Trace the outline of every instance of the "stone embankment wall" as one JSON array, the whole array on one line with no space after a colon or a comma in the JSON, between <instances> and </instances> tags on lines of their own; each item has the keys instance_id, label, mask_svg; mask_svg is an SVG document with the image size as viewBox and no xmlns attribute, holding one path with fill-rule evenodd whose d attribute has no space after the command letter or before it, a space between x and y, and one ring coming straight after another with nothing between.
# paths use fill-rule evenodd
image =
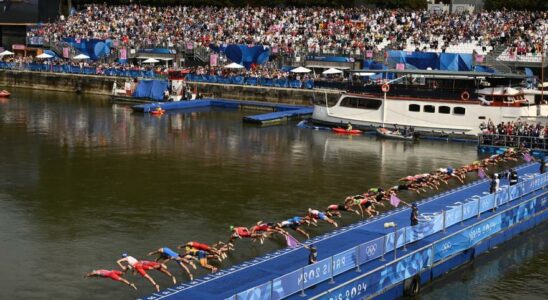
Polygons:
<instances>
[{"instance_id":1,"label":"stone embankment wall","mask_svg":"<svg viewBox=\"0 0 548 300\"><path fill-rule=\"evenodd\" d=\"M9 70L0 70L0 86L30 88L34 89L73 92L79 92L89 94L111 95L113 85L116 80L119 87L122 87L127 78L119 78L108 76L85 75ZM207 97L248 100L300 105L312 105L314 100L318 102L325 103L326 96L331 104L339 97L340 92L334 91L266 87L207 83L189 83L190 87Z\"/></svg>"}]
</instances>

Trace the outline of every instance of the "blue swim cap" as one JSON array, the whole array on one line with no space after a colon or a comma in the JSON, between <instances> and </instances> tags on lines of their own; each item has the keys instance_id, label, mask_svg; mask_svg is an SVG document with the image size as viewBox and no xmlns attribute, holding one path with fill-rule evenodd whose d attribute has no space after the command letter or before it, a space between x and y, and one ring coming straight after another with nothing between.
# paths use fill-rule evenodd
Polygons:
<instances>
[{"instance_id":1,"label":"blue swim cap","mask_svg":"<svg viewBox=\"0 0 548 300\"><path fill-rule=\"evenodd\" d=\"M124 256L124 258L128 256L128 254L127 253L123 253L122 256L123 258Z\"/></svg>"}]
</instances>

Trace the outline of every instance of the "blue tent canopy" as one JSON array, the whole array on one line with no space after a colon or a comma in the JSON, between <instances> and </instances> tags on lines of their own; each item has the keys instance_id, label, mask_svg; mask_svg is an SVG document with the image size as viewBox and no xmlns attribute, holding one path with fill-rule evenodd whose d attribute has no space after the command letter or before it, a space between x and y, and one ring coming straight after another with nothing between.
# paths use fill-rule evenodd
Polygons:
<instances>
[{"instance_id":1,"label":"blue tent canopy","mask_svg":"<svg viewBox=\"0 0 548 300\"><path fill-rule=\"evenodd\" d=\"M252 64L257 64L261 65L265 63L269 60L270 54L270 48L263 46L258 46L248 47L247 45L243 45L231 44L226 47L224 51L227 58L231 61L242 65L248 69L250 69Z\"/></svg>"}]
</instances>

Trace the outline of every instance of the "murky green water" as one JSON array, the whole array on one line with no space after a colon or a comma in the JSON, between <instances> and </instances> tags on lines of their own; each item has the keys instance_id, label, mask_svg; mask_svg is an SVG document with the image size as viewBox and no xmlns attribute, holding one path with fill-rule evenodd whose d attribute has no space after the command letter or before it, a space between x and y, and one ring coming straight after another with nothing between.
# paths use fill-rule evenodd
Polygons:
<instances>
[{"instance_id":1,"label":"murky green water","mask_svg":"<svg viewBox=\"0 0 548 300\"><path fill-rule=\"evenodd\" d=\"M474 145L422 141L414 145L362 136L338 136L328 132L296 129L295 124L264 128L242 124L242 116L256 112L209 110L197 112L177 112L158 117L133 113L128 107L111 104L107 98L38 91L13 90L12 99L0 101L0 252L2 264L0 271L0 298L35 299L130 299L150 293L152 289L144 279L127 274L139 287L138 293L110 280L83 279L83 275L92 269L113 268L121 253L127 252L141 259L148 252L163 246L173 247L186 241L197 240L209 243L228 239L228 225L250 225L259 220L276 221L304 213L308 207L323 209L330 204L342 201L345 195L359 193L373 186L390 186L403 176L442 167L462 165L478 158ZM221 268L284 246L281 240L272 240L260 245L242 241ZM164 288L170 286L168 279L159 273L150 273ZM307 229L314 235L331 230L327 224ZM340 223L345 224L357 221L357 216L348 216ZM183 279L180 269L170 266L178 278Z\"/></svg>"},{"instance_id":2,"label":"murky green water","mask_svg":"<svg viewBox=\"0 0 548 300\"><path fill-rule=\"evenodd\" d=\"M548 224L544 224L520 236L479 257L472 263L460 268L448 276L434 282L422 291L421 296L416 298L423 300L456 299L475 299L484 300L491 299L504 300L508 299L523 300L548 299Z\"/></svg>"}]
</instances>

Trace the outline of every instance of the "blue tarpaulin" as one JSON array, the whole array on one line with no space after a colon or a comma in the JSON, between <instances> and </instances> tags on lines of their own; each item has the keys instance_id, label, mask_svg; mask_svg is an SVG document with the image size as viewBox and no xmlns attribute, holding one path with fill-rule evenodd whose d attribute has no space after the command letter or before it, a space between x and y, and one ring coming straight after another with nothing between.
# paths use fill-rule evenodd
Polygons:
<instances>
[{"instance_id":1,"label":"blue tarpaulin","mask_svg":"<svg viewBox=\"0 0 548 300\"><path fill-rule=\"evenodd\" d=\"M440 63L441 59L439 59L437 53L425 52L412 52L411 55L407 55L405 58L405 63L413 66L419 69L425 69L429 68L434 69L440 69Z\"/></svg>"},{"instance_id":2,"label":"blue tarpaulin","mask_svg":"<svg viewBox=\"0 0 548 300\"><path fill-rule=\"evenodd\" d=\"M159 101L163 100L164 92L168 87L168 82L165 80L152 80L153 84L152 85L152 89L151 91L150 98L154 100Z\"/></svg>"},{"instance_id":3,"label":"blue tarpaulin","mask_svg":"<svg viewBox=\"0 0 548 300\"><path fill-rule=\"evenodd\" d=\"M373 61L368 60L363 62L363 67L364 69L377 70L387 69L388 68L381 63Z\"/></svg>"},{"instance_id":4,"label":"blue tarpaulin","mask_svg":"<svg viewBox=\"0 0 548 300\"><path fill-rule=\"evenodd\" d=\"M133 94L133 97L140 98L149 98L156 101L160 101L163 100L163 95L168 86L168 82L165 80L140 80Z\"/></svg>"},{"instance_id":5,"label":"blue tarpaulin","mask_svg":"<svg viewBox=\"0 0 548 300\"><path fill-rule=\"evenodd\" d=\"M141 80L138 84L132 96L138 98L148 98L151 92L152 88L152 81L150 80Z\"/></svg>"},{"instance_id":6,"label":"blue tarpaulin","mask_svg":"<svg viewBox=\"0 0 548 300\"><path fill-rule=\"evenodd\" d=\"M439 69L442 70L458 71L459 67L459 63L458 65L459 59L458 54L455 54L443 53L439 60Z\"/></svg>"},{"instance_id":7,"label":"blue tarpaulin","mask_svg":"<svg viewBox=\"0 0 548 300\"><path fill-rule=\"evenodd\" d=\"M492 68L486 66L476 65L475 67L475 71L477 72L481 72L494 73L496 72L496 70Z\"/></svg>"},{"instance_id":8,"label":"blue tarpaulin","mask_svg":"<svg viewBox=\"0 0 548 300\"><path fill-rule=\"evenodd\" d=\"M472 70L472 62L473 54L451 53L420 52L419 51L411 52L393 50L388 52L388 61L393 64L405 64L405 69L425 69L459 71L468 71Z\"/></svg>"}]
</instances>

